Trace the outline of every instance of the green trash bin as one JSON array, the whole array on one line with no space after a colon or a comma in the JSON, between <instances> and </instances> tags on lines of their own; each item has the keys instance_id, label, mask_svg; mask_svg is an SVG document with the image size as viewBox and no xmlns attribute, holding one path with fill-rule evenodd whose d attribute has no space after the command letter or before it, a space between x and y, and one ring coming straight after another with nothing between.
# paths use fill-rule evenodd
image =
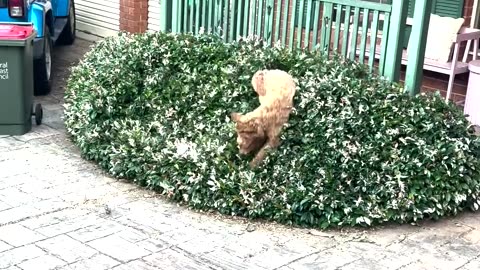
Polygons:
<instances>
[{"instance_id":1,"label":"green trash bin","mask_svg":"<svg viewBox=\"0 0 480 270\"><path fill-rule=\"evenodd\" d=\"M22 135L29 132L32 127L32 115L34 115L37 125L40 125L43 117L43 111L40 103L34 106L33 99L34 94L33 89L33 41L36 36L36 32L31 24L15 24L1 23L0 26L0 135Z\"/></svg>"}]
</instances>

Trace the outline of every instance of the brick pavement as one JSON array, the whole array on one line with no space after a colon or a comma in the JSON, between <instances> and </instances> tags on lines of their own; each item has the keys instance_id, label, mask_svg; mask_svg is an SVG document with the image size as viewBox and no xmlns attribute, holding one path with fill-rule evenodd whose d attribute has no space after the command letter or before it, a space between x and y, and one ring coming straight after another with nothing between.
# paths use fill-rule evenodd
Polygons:
<instances>
[{"instance_id":1,"label":"brick pavement","mask_svg":"<svg viewBox=\"0 0 480 270\"><path fill-rule=\"evenodd\" d=\"M96 269L264 269L294 270L307 269L480 269L480 214L467 213L437 222L423 222L417 226L405 225L391 225L368 230L320 231L288 227L197 213L168 202L151 192L106 176L95 165L81 159L78 150L67 140L61 119L62 111L63 90L69 66L75 63L89 47L90 42L79 40L73 47L60 48L55 58L56 75L53 94L37 99L44 104L45 123L25 136L0 138L0 269Z\"/></svg>"}]
</instances>

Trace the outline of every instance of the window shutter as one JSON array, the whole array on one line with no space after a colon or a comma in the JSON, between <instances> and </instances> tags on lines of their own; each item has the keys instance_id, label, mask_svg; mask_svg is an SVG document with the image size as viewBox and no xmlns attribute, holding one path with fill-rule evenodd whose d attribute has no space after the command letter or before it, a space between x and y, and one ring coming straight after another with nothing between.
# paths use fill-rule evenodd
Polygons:
<instances>
[{"instance_id":1,"label":"window shutter","mask_svg":"<svg viewBox=\"0 0 480 270\"><path fill-rule=\"evenodd\" d=\"M462 17L463 15L464 0L433 0L432 7L432 13L441 16L445 16L449 17L458 18ZM410 0L408 10L408 17L413 18L414 12L415 0Z\"/></svg>"},{"instance_id":2,"label":"window shutter","mask_svg":"<svg viewBox=\"0 0 480 270\"><path fill-rule=\"evenodd\" d=\"M441 16L445 16L449 17L458 18L462 17L463 15L464 0L436 0L434 4L432 13Z\"/></svg>"}]
</instances>

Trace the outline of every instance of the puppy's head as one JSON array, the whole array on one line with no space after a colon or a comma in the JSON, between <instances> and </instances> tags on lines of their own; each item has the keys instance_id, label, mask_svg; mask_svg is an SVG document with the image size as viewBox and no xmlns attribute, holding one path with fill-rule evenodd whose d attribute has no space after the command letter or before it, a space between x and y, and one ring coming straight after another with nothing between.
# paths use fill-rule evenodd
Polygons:
<instances>
[{"instance_id":1,"label":"puppy's head","mask_svg":"<svg viewBox=\"0 0 480 270\"><path fill-rule=\"evenodd\" d=\"M258 70L252 77L252 78L251 82L254 89L260 96L264 96L266 93L264 85L264 80L265 70Z\"/></svg>"},{"instance_id":2,"label":"puppy's head","mask_svg":"<svg viewBox=\"0 0 480 270\"><path fill-rule=\"evenodd\" d=\"M252 121L244 122L240 121L239 116L241 115L233 113L232 116L232 120L236 122L237 142L240 154L246 155L252 152L255 152L261 148L266 142L266 137L263 131L259 125L253 120Z\"/></svg>"}]
</instances>

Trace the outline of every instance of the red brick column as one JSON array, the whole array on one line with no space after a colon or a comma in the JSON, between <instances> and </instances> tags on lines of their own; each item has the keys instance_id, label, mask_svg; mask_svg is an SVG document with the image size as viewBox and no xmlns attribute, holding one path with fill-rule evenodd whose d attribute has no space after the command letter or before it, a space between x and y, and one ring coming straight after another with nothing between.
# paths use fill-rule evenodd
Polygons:
<instances>
[{"instance_id":1,"label":"red brick column","mask_svg":"<svg viewBox=\"0 0 480 270\"><path fill-rule=\"evenodd\" d=\"M147 31L148 11L148 0L120 0L120 30L129 32L134 33L141 33Z\"/></svg>"},{"instance_id":2,"label":"red brick column","mask_svg":"<svg viewBox=\"0 0 480 270\"><path fill-rule=\"evenodd\" d=\"M474 0L465 0L464 5L463 16L465 19L464 27L465 26L470 27L470 25L473 13Z\"/></svg>"}]
</instances>

